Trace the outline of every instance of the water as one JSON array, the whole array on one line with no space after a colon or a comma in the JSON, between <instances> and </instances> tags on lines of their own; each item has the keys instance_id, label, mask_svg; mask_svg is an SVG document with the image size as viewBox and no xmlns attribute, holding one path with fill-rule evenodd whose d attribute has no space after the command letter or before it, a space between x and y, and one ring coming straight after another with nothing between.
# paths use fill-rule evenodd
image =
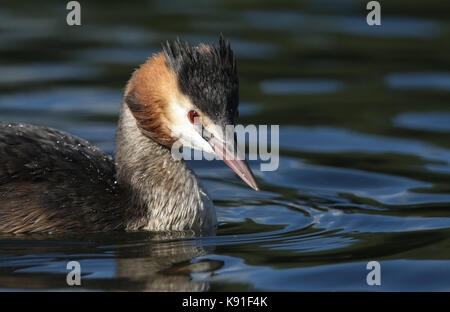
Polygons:
<instances>
[{"instance_id":1,"label":"water","mask_svg":"<svg viewBox=\"0 0 450 312\"><path fill-rule=\"evenodd\" d=\"M278 4L271 1L191 1L187 7L185 2L143 1L125 4L121 1L82 1L82 27L65 26L65 5L59 1L11 1L3 2L0 21L0 119L45 125L62 129L87 139L109 153L114 153L113 141L122 90L133 69L161 47L159 42L179 36L194 43L216 41L219 31L229 38L238 57L241 86L241 123L280 124L280 168L272 172L260 172L258 161L250 162L262 191L256 192L244 185L230 169L220 162L191 162L213 197L220 223L215 237L184 237L180 234L127 233L51 236L46 235L0 236L0 290L66 290L67 261L79 261L82 268L82 285L78 290L267 290L446 291L450 291L450 108L449 104L450 44L449 4L444 1L382 1L382 27L368 27L365 23L365 1L284 1ZM367 263L373 259L381 264L381 286L367 286Z\"/></svg>"}]
</instances>

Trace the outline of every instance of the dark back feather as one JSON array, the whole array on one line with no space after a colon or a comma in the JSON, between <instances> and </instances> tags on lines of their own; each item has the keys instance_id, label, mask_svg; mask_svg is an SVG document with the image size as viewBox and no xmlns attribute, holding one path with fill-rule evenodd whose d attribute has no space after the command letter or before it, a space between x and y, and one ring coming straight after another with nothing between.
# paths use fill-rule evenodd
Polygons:
<instances>
[{"instance_id":1,"label":"dark back feather","mask_svg":"<svg viewBox=\"0 0 450 312\"><path fill-rule=\"evenodd\" d=\"M62 131L35 126L0 122L0 232L45 232L102 231L119 229L123 224L123 210L120 202L121 198L119 189L115 182L115 168L112 158L85 141Z\"/></svg>"}]
</instances>

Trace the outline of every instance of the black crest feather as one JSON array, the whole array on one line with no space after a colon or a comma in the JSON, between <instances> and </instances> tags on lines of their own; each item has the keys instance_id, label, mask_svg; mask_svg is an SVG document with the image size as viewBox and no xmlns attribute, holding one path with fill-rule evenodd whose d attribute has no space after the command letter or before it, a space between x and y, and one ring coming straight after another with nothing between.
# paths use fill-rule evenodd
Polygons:
<instances>
[{"instance_id":1,"label":"black crest feather","mask_svg":"<svg viewBox=\"0 0 450 312\"><path fill-rule=\"evenodd\" d=\"M194 104L198 107L212 119L217 122L221 122L234 123L234 117L239 102L238 87L239 84L238 79L236 61L233 53L228 42L220 34L218 46L209 46L203 45L195 46L191 46L187 43L178 39L172 42L167 42L163 45L163 49L167 64L177 74L179 86L182 92L189 96Z\"/></svg>"}]
</instances>

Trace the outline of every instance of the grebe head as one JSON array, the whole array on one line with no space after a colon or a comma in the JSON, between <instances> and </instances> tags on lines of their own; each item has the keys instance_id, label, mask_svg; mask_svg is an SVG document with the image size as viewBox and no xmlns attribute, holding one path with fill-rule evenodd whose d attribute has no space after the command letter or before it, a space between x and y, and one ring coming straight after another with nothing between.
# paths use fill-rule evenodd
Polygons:
<instances>
[{"instance_id":1,"label":"grebe head","mask_svg":"<svg viewBox=\"0 0 450 312\"><path fill-rule=\"evenodd\" d=\"M140 129L146 136L169 148L175 143L188 147L219 155L244 181L254 189L259 190L252 173L245 160L238 157L236 137L226 125L235 125L238 116L239 88L236 61L229 44L220 36L218 47L201 44L197 46L190 46L186 43L179 40L163 44L163 52L153 55L148 61L135 71L126 88L124 100L135 118Z\"/></svg>"}]
</instances>

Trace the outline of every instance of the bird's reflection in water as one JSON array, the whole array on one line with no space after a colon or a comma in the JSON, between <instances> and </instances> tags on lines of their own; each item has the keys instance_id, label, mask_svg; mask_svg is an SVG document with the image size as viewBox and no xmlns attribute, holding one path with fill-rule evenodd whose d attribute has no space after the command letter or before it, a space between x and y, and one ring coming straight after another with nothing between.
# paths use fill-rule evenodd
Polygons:
<instances>
[{"instance_id":1,"label":"bird's reflection in water","mask_svg":"<svg viewBox=\"0 0 450 312\"><path fill-rule=\"evenodd\" d=\"M223 265L222 261L207 259L196 261L195 258L205 256L213 251L213 247L206 247L200 244L193 232L177 232L175 233L130 233L89 235L82 238L78 237L50 237L43 235L21 236L14 239L0 237L0 259L6 259L7 266L0 266L0 289L21 289L44 290L50 289L69 290L84 289L88 290L167 291L207 291L210 283L203 281L194 281L191 274L200 272L212 274ZM68 286L66 282L66 263L74 260L80 262L82 271L81 286L73 287Z\"/></svg>"},{"instance_id":2,"label":"bird's reflection in water","mask_svg":"<svg viewBox=\"0 0 450 312\"><path fill-rule=\"evenodd\" d=\"M205 282L192 281L191 273L208 272L212 273L223 265L223 261L211 260L205 259L194 263L192 259L206 255L212 251L212 247L207 247L197 244L195 240L183 240L186 238L191 238L196 237L190 232L178 232L176 233L162 233L154 234L152 238L152 243L142 245L138 248L135 246L127 246L118 252L116 278L124 278L140 284L140 290L151 291L205 291L209 289L209 284ZM126 257L122 258L120 256L123 251Z\"/></svg>"}]
</instances>

